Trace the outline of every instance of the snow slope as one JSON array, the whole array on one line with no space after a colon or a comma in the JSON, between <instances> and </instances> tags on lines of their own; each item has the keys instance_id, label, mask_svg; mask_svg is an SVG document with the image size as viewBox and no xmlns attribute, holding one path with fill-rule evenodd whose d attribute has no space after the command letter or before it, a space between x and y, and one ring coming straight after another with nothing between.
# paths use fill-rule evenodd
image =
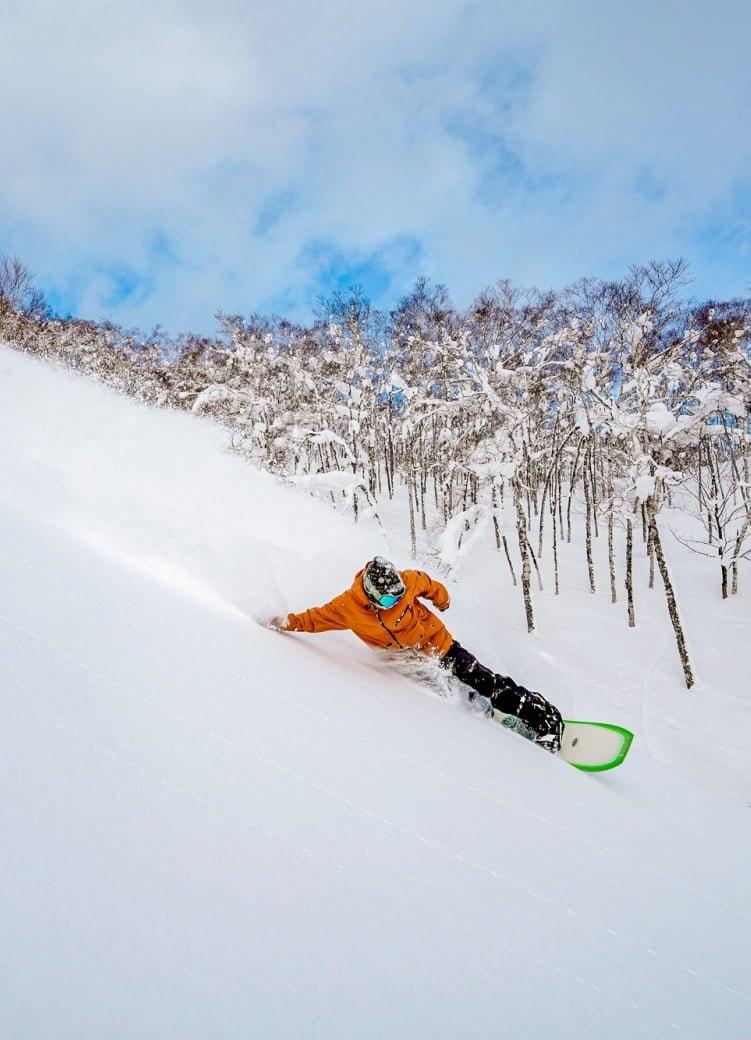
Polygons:
<instances>
[{"instance_id":1,"label":"snow slope","mask_svg":"<svg viewBox=\"0 0 751 1040\"><path fill-rule=\"evenodd\" d=\"M745 1038L751 1007L748 966L751 904L749 808L734 792L744 777L731 769L725 791L712 789L709 758L698 784L668 762L671 725L685 759L685 733L668 715L650 742L640 727L628 763L610 775L583 775L400 674L346 633L310 638L268 632L250 618L322 601L345 586L364 559L388 548L375 528L356 527L310 498L283 488L222 451L221 433L186 416L149 412L75 377L0 347L0 633L3 673L0 707L0 1007L3 1036L12 1040L114 1038L486 1037ZM564 707L632 723L637 702L608 698L600 646L592 646L589 661L575 632L596 624L597 610L574 597L584 611L538 642L506 639L514 672L534 684L559 670ZM479 653L498 658L498 625L517 625L511 598L492 614L479 557L453 586L457 635ZM611 667L628 672L628 649Z\"/></svg>"}]
</instances>

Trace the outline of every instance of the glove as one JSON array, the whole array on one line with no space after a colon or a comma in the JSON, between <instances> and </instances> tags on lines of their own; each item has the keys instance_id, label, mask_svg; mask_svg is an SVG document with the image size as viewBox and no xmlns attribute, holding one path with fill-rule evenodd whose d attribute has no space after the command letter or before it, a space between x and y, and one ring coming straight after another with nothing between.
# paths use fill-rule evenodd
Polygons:
<instances>
[{"instance_id":1,"label":"glove","mask_svg":"<svg viewBox=\"0 0 751 1040\"><path fill-rule=\"evenodd\" d=\"M284 631L288 630L288 619L286 615L284 616L275 616L268 619L265 623L268 628L279 631Z\"/></svg>"},{"instance_id":2,"label":"glove","mask_svg":"<svg viewBox=\"0 0 751 1040\"><path fill-rule=\"evenodd\" d=\"M441 606L437 608L440 612L444 612L449 609L450 604L450 600L449 598L444 606Z\"/></svg>"}]
</instances>

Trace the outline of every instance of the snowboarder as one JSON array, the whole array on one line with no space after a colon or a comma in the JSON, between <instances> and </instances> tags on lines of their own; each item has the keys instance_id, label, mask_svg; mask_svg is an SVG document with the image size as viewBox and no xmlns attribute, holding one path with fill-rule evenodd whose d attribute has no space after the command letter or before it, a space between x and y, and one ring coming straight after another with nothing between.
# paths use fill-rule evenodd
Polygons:
<instances>
[{"instance_id":1,"label":"snowboarder","mask_svg":"<svg viewBox=\"0 0 751 1040\"><path fill-rule=\"evenodd\" d=\"M349 630L372 647L400 650L412 649L436 656L442 666L471 688L470 699L479 694L489 700L492 708L520 719L536 733L535 741L551 752L559 751L563 729L561 713L541 695L518 685L512 678L495 673L483 665L454 639L440 619L419 600L428 599L441 613L449 607L449 594L445 587L424 572L413 570L398 571L391 562L377 556L357 573L350 588L322 606L269 619L268 626L278 630L314 633L335 630Z\"/></svg>"}]
</instances>

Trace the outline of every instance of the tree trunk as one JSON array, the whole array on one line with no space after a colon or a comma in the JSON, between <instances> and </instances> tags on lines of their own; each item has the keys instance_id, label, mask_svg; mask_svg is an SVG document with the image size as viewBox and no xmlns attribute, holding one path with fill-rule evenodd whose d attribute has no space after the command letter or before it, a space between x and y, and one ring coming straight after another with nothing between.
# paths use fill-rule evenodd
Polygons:
<instances>
[{"instance_id":1,"label":"tree trunk","mask_svg":"<svg viewBox=\"0 0 751 1040\"><path fill-rule=\"evenodd\" d=\"M586 515L585 527L586 533L586 556L590 589L591 593L596 593L595 577L592 549L593 503L588 451L585 455L583 471L583 482L585 499Z\"/></svg>"},{"instance_id":2,"label":"tree trunk","mask_svg":"<svg viewBox=\"0 0 751 1040\"><path fill-rule=\"evenodd\" d=\"M410 469L408 477L407 492L409 508L410 538L412 559L416 559L417 555L417 544L414 499L413 495L414 473L412 469Z\"/></svg>"},{"instance_id":3,"label":"tree trunk","mask_svg":"<svg viewBox=\"0 0 751 1040\"><path fill-rule=\"evenodd\" d=\"M611 598L613 604L617 604L617 589L614 550L614 522L612 508L608 515L608 550Z\"/></svg>"},{"instance_id":4,"label":"tree trunk","mask_svg":"<svg viewBox=\"0 0 751 1040\"><path fill-rule=\"evenodd\" d=\"M423 475L421 479L420 510L421 528L424 533L427 529L426 510L425 502L427 490L427 480L423 470Z\"/></svg>"},{"instance_id":5,"label":"tree trunk","mask_svg":"<svg viewBox=\"0 0 751 1040\"><path fill-rule=\"evenodd\" d=\"M595 459L595 450L594 439L592 436L588 451L590 479L590 495L592 502L592 511L593 527L595 538L599 538L599 532L597 515L598 507L597 470Z\"/></svg>"},{"instance_id":6,"label":"tree trunk","mask_svg":"<svg viewBox=\"0 0 751 1040\"><path fill-rule=\"evenodd\" d=\"M612 449L609 443L607 457L607 472L608 494L609 498L608 507L608 552L610 581L611 593L611 603L617 604L617 592L614 550L614 491L612 477Z\"/></svg>"},{"instance_id":7,"label":"tree trunk","mask_svg":"<svg viewBox=\"0 0 751 1040\"><path fill-rule=\"evenodd\" d=\"M649 589L654 589L655 561L655 557L653 539L652 528L650 527L648 532L647 541L647 552L649 563L649 574L648 585Z\"/></svg>"},{"instance_id":8,"label":"tree trunk","mask_svg":"<svg viewBox=\"0 0 751 1040\"><path fill-rule=\"evenodd\" d=\"M633 593L633 524L630 518L627 521L626 557L626 573L625 584L627 595L628 623L630 628L635 628L635 617Z\"/></svg>"},{"instance_id":9,"label":"tree trunk","mask_svg":"<svg viewBox=\"0 0 751 1040\"><path fill-rule=\"evenodd\" d=\"M530 543L528 541L528 547L529 551L535 571L537 575L539 590L541 593L543 590L543 584L540 571L536 557L533 549Z\"/></svg>"},{"instance_id":10,"label":"tree trunk","mask_svg":"<svg viewBox=\"0 0 751 1040\"><path fill-rule=\"evenodd\" d=\"M531 589L531 570L529 554L529 546L527 532L527 523L518 486L514 485L514 496L517 519L518 540L522 562L522 588L528 632L532 633L535 627Z\"/></svg>"},{"instance_id":11,"label":"tree trunk","mask_svg":"<svg viewBox=\"0 0 751 1040\"><path fill-rule=\"evenodd\" d=\"M553 551L554 573L555 595L559 595L560 591L559 580L558 541L558 528L557 503L554 498L552 505L552 539Z\"/></svg>"},{"instance_id":12,"label":"tree trunk","mask_svg":"<svg viewBox=\"0 0 751 1040\"><path fill-rule=\"evenodd\" d=\"M517 587L517 580L511 558L506 537L504 534L502 537L502 541L505 554L511 573L514 587Z\"/></svg>"},{"instance_id":13,"label":"tree trunk","mask_svg":"<svg viewBox=\"0 0 751 1040\"><path fill-rule=\"evenodd\" d=\"M650 521L650 536L664 585L670 619L672 624L687 689L691 688L694 684L694 677L687 646L685 636L669 571L664 555L655 517L651 514Z\"/></svg>"},{"instance_id":14,"label":"tree trunk","mask_svg":"<svg viewBox=\"0 0 751 1040\"><path fill-rule=\"evenodd\" d=\"M571 512L573 495L575 490L577 474L578 463L581 451L582 442L581 437L577 446L577 452L574 461L571 474L567 507L567 543L571 544Z\"/></svg>"}]
</instances>

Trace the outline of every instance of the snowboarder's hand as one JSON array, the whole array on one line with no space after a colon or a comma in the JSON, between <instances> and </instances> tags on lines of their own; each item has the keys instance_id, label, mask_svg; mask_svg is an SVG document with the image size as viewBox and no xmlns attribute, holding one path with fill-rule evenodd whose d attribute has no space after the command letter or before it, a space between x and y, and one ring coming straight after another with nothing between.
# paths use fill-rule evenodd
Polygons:
<instances>
[{"instance_id":1,"label":"snowboarder's hand","mask_svg":"<svg viewBox=\"0 0 751 1040\"><path fill-rule=\"evenodd\" d=\"M288 619L286 615L284 616L275 616L268 619L265 623L268 628L279 631L284 631L288 630Z\"/></svg>"},{"instance_id":2,"label":"snowboarder's hand","mask_svg":"<svg viewBox=\"0 0 751 1040\"><path fill-rule=\"evenodd\" d=\"M444 605L437 608L440 612L445 612L448 608L449 610L450 602L450 598Z\"/></svg>"}]
</instances>

